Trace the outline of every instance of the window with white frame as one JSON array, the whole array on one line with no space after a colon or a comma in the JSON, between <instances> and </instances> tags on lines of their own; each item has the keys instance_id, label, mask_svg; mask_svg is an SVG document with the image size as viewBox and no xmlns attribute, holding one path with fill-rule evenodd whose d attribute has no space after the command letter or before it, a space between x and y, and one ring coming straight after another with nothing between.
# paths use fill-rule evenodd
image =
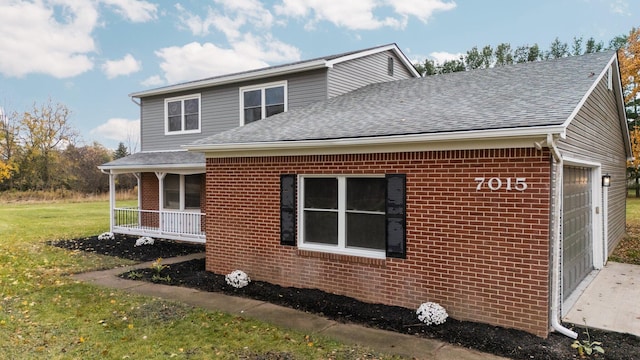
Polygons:
<instances>
[{"instance_id":1,"label":"window with white frame","mask_svg":"<svg viewBox=\"0 0 640 360\"><path fill-rule=\"evenodd\" d=\"M200 209L200 195L202 174L185 175L175 174L168 174L164 176L163 190L164 194L163 195L164 201L163 206L165 209L184 210L195 210Z\"/></svg>"},{"instance_id":2,"label":"window with white frame","mask_svg":"<svg viewBox=\"0 0 640 360\"><path fill-rule=\"evenodd\" d=\"M199 133L201 124L201 101L200 94L193 95L184 96L165 99L165 134Z\"/></svg>"},{"instance_id":3,"label":"window with white frame","mask_svg":"<svg viewBox=\"0 0 640 360\"><path fill-rule=\"evenodd\" d=\"M384 258L386 245L385 216L386 182L385 177L335 176L302 176L299 197L301 206L300 227L300 248L305 249L332 252L351 255Z\"/></svg>"},{"instance_id":4,"label":"window with white frame","mask_svg":"<svg viewBox=\"0 0 640 360\"><path fill-rule=\"evenodd\" d=\"M240 88L240 112L241 114L240 125L245 125L260 120L278 113L287 111L287 82L272 83Z\"/></svg>"}]
</instances>

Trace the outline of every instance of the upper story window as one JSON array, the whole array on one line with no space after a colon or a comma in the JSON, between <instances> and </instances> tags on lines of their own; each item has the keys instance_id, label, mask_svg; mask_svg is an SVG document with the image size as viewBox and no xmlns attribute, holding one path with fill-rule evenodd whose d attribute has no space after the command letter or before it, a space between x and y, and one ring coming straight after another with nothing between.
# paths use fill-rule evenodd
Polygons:
<instances>
[{"instance_id":1,"label":"upper story window","mask_svg":"<svg viewBox=\"0 0 640 360\"><path fill-rule=\"evenodd\" d=\"M386 246L385 218L386 181L384 177L316 176L306 176L302 178L300 190L301 212L300 236L302 240L299 247L304 249L378 258L384 258Z\"/></svg>"},{"instance_id":2,"label":"upper story window","mask_svg":"<svg viewBox=\"0 0 640 360\"><path fill-rule=\"evenodd\" d=\"M287 111L287 82L281 82L265 84L240 88L240 115L241 113L240 125L245 125L255 121L260 120L275 114Z\"/></svg>"},{"instance_id":3,"label":"upper story window","mask_svg":"<svg viewBox=\"0 0 640 360\"><path fill-rule=\"evenodd\" d=\"M199 133L201 124L201 103L200 94L169 98L165 99L165 134Z\"/></svg>"}]
</instances>

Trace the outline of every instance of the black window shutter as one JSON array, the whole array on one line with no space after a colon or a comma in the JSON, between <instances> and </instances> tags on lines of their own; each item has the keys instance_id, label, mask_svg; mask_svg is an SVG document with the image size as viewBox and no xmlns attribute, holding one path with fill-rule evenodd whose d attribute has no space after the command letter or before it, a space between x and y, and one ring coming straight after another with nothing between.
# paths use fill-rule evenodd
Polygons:
<instances>
[{"instance_id":1,"label":"black window shutter","mask_svg":"<svg viewBox=\"0 0 640 360\"><path fill-rule=\"evenodd\" d=\"M396 258L406 258L406 174L386 174L386 256Z\"/></svg>"},{"instance_id":2,"label":"black window shutter","mask_svg":"<svg viewBox=\"0 0 640 360\"><path fill-rule=\"evenodd\" d=\"M294 174L282 174L280 177L280 244L283 245L296 246L296 188L297 176Z\"/></svg>"}]
</instances>

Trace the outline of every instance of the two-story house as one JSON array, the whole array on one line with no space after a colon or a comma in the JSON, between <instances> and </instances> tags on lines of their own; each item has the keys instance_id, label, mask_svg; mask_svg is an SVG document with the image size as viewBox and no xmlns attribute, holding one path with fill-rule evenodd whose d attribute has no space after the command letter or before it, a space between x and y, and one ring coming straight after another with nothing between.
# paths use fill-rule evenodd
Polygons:
<instances>
[{"instance_id":1,"label":"two-story house","mask_svg":"<svg viewBox=\"0 0 640 360\"><path fill-rule=\"evenodd\" d=\"M207 235L203 226L205 215L205 159L203 153L187 152L182 146L218 133L255 122L276 114L338 96L372 83L419 77L417 71L395 43L382 46L245 72L214 77L130 94L132 98L139 99L141 114L141 152L103 165L99 168L110 175L111 193L111 232L165 238L185 241L204 242ZM118 174L131 173L137 177L139 193L138 206L134 208L117 206L115 198L115 186Z\"/></svg>"},{"instance_id":2,"label":"two-story house","mask_svg":"<svg viewBox=\"0 0 640 360\"><path fill-rule=\"evenodd\" d=\"M371 302L413 308L426 301L439 302L453 318L524 330L546 338L551 329L573 336L577 335L559 321L584 283L600 268L625 232L626 161L631 155L617 56L608 52L420 78L395 45L178 85L133 94L142 104L143 152L102 166L110 174L138 172L141 192L139 209L113 209L113 231L206 242L206 269L223 275L239 268L255 279L285 286L314 288Z\"/></svg>"}]
</instances>

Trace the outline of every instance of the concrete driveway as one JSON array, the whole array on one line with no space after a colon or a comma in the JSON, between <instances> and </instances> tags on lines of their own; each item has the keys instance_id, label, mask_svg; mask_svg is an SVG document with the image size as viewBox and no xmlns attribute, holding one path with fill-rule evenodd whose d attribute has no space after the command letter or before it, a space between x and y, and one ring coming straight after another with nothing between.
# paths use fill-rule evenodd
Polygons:
<instances>
[{"instance_id":1,"label":"concrete driveway","mask_svg":"<svg viewBox=\"0 0 640 360\"><path fill-rule=\"evenodd\" d=\"M563 321L579 325L584 325L588 327L640 336L640 266L613 262L608 262L606 266L598 272L594 279L584 290L567 314L563 317Z\"/></svg>"}]
</instances>

